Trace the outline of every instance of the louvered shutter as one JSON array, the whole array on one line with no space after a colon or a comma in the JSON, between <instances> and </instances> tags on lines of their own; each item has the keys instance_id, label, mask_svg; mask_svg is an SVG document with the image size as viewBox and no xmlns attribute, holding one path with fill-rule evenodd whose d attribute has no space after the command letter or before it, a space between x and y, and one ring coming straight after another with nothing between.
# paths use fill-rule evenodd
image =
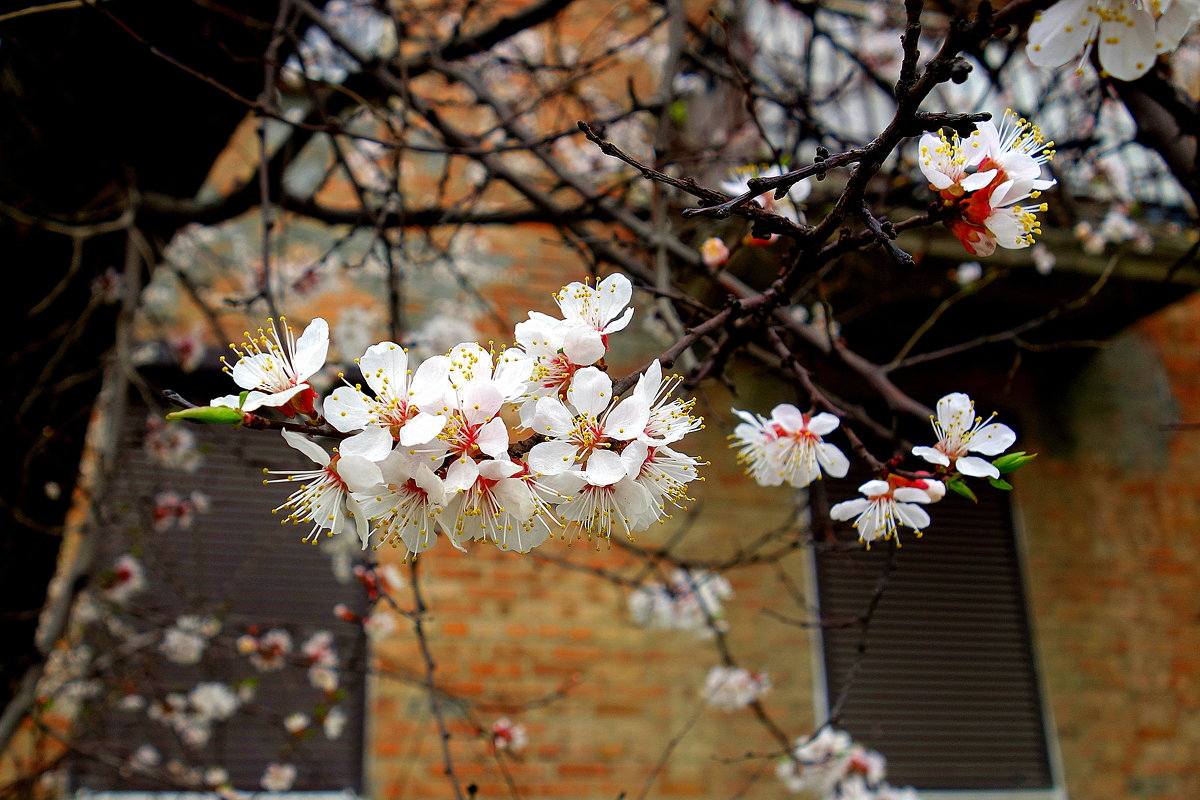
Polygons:
<instances>
[{"instance_id":1,"label":"louvered shutter","mask_svg":"<svg viewBox=\"0 0 1200 800\"><path fill-rule=\"evenodd\" d=\"M148 589L134 597L124 619L142 631L161 627L183 614L218 613L225 623L201 664L183 666L166 661L153 646L120 659L104 689L109 701L128 691L162 698L169 692L186 692L202 681L232 682L248 676L259 680L253 700L231 720L216 725L210 744L196 750L182 745L171 729L141 713L110 709L83 721L84 752L101 753L104 759L78 758L73 763L73 786L86 790L162 790L165 784L118 773L109 757L149 743L160 751L164 762L175 757L197 766L220 765L228 769L235 788L255 792L268 762L287 761L299 769L293 791L361 791L366 643L361 627L340 621L333 616L334 604L345 603L362 613L362 590L356 581L338 582L325 549L301 543L307 528L281 524L271 513L297 484L263 484L263 467L311 469L315 465L284 443L279 433L235 430L222 426L186 426L195 435L205 460L191 473L154 463L143 447L147 410L134 400L123 426L119 474L103 504L105 523L89 534L103 536L98 563L104 565L123 552L136 552L147 570ZM321 629L333 633L340 662L340 688L346 695L335 703L349 718L340 737L329 741L317 724L308 738L288 737L281 720L295 710L311 715L328 701L309 684L299 650L305 639ZM260 674L233 646L252 624L261 635L273 627L289 630L294 642L293 662L280 670ZM150 527L155 494L170 490L187 497L194 489L207 493L212 508L196 515L190 527L156 532Z\"/></svg>"},{"instance_id":2,"label":"louvered shutter","mask_svg":"<svg viewBox=\"0 0 1200 800\"><path fill-rule=\"evenodd\" d=\"M859 659L860 627L822 631L826 697L831 708L850 682L836 725L888 758L888 782L930 790L1036 789L1054 786L1008 494L985 490L977 505L952 494L930 509L933 522L921 540L902 533L902 545L866 637L866 650ZM875 546L871 551L819 552L815 558L818 598L824 620L860 616L888 561L887 546ZM829 489L833 502L857 495L853 483L833 482ZM854 541L853 530L839 525L839 539Z\"/></svg>"}]
</instances>

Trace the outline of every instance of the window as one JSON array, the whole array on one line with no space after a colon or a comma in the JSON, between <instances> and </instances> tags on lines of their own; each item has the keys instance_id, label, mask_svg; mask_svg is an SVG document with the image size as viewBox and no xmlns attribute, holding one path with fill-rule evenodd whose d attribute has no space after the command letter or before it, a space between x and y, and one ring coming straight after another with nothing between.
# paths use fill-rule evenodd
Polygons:
<instances>
[{"instance_id":1,"label":"window","mask_svg":"<svg viewBox=\"0 0 1200 800\"><path fill-rule=\"evenodd\" d=\"M259 791L269 763L279 764L278 786L299 792L361 793L366 643L361 626L339 620L332 609L341 602L361 615L364 591L344 570L339 582L326 548L301 545L306 529L281 524L271 512L295 486L263 483L263 468L312 467L275 433L161 423L161 415L133 399L121 430L119 473L102 505L102 521L88 533L100 537L94 595L104 612L90 639L99 656L99 692L77 721L79 753L72 763L72 786L82 793L171 791L212 788L224 768L227 782L240 791ZM116 604L103 587L126 574L112 568L123 555L132 555L145 573L145 589Z\"/></svg>"},{"instance_id":2,"label":"window","mask_svg":"<svg viewBox=\"0 0 1200 800\"><path fill-rule=\"evenodd\" d=\"M952 494L936 505L935 524L920 541L910 535L903 540L864 639L862 626L824 628L821 639L823 718L841 701L837 726L887 757L889 783L915 786L923 795L943 789L964 797L1003 797L1018 789L1021 797L1061 797L1039 690L1010 501L1005 492L981 492L978 505ZM890 559L888 546L875 546L871 551L823 549L814 558L817 598L823 620L849 620L863 614ZM834 502L857 495L851 482L831 482L829 492ZM853 541L853 531L842 525L838 539Z\"/></svg>"}]
</instances>

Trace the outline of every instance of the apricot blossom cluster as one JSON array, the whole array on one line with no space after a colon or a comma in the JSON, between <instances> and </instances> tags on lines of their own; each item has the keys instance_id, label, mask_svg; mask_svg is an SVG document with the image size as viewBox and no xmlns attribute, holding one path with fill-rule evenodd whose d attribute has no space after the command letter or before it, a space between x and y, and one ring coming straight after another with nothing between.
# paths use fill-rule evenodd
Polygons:
<instances>
[{"instance_id":1,"label":"apricot blossom cluster","mask_svg":"<svg viewBox=\"0 0 1200 800\"><path fill-rule=\"evenodd\" d=\"M1006 110L999 128L990 121L978 122L973 132L964 139L953 131L922 135L919 144L919 168L950 214L945 223L973 256L989 256L998 246L1009 249L1030 247L1041 230L1037 214L1048 210L1045 202L1023 203L1027 200L1038 201L1042 192L1055 184L1055 180L1040 178L1042 166L1054 157L1053 142L1046 140L1039 128L1010 110Z\"/></svg>"},{"instance_id":2,"label":"apricot blossom cluster","mask_svg":"<svg viewBox=\"0 0 1200 800\"><path fill-rule=\"evenodd\" d=\"M270 407L321 432L345 437L332 452L294 424L282 431L286 442L314 463L308 470L268 470L267 482L290 481L301 484L277 510L285 513L284 521L312 526L306 539L315 543L321 534L354 534L363 546L389 544L414 555L431 548L440 534L458 549L473 539L525 553L554 536L602 543L616 533L630 536L668 518L687 501L687 485L697 478L701 461L674 449L685 436L701 427L691 402L674 397L679 379L665 376L655 361L623 399L617 396L605 362L611 336L626 328L633 314L631 281L618 273L594 284L572 282L555 295L561 318L534 311L514 329L516 344L500 351L467 341L420 364L396 342L373 343L357 361L364 383L346 382L322 400L308 380L322 367L329 342L328 324L316 318L297 339L285 319L274 321L234 349L240 359L226 368L243 392L213 400L211 406L174 415L243 425Z\"/></svg>"}]
</instances>

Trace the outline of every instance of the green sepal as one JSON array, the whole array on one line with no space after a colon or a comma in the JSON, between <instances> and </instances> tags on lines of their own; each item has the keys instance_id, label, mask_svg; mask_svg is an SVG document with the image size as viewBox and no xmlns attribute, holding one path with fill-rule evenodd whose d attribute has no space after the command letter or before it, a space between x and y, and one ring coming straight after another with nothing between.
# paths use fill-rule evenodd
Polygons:
<instances>
[{"instance_id":1,"label":"green sepal","mask_svg":"<svg viewBox=\"0 0 1200 800\"><path fill-rule=\"evenodd\" d=\"M961 480L956 478L956 479L946 481L946 485L949 489L973 502L979 502L973 491Z\"/></svg>"},{"instance_id":2,"label":"green sepal","mask_svg":"<svg viewBox=\"0 0 1200 800\"><path fill-rule=\"evenodd\" d=\"M241 424L245 418L245 414L241 410L227 407L207 406L192 408L171 412L166 415L167 420L179 420L183 419L206 423L221 424Z\"/></svg>"},{"instance_id":3,"label":"green sepal","mask_svg":"<svg viewBox=\"0 0 1200 800\"><path fill-rule=\"evenodd\" d=\"M1037 454L1026 454L1025 451L1019 451L1001 456L991 463L1003 474L1014 472L1037 457Z\"/></svg>"},{"instance_id":4,"label":"green sepal","mask_svg":"<svg viewBox=\"0 0 1200 800\"><path fill-rule=\"evenodd\" d=\"M1009 483L1002 479L989 477L988 479L990 484L995 488L1006 491L1011 491L1014 487Z\"/></svg>"}]
</instances>

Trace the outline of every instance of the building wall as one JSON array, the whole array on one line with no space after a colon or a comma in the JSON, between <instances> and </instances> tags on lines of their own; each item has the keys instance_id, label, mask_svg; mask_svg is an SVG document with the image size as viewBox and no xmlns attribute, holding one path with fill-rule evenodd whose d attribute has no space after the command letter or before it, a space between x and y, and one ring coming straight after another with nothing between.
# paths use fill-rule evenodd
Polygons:
<instances>
[{"instance_id":1,"label":"building wall","mask_svg":"<svg viewBox=\"0 0 1200 800\"><path fill-rule=\"evenodd\" d=\"M1045 452L1022 476L1018 496L1025 524L1030 594L1044 676L1072 798L1147 798L1183 800L1200 796L1200 599L1200 429L1171 429L1172 422L1200 422L1200 297L1192 296L1144 320L1098 355L1072 386L1062 386L1061 397L1027 445Z\"/></svg>"}]
</instances>

